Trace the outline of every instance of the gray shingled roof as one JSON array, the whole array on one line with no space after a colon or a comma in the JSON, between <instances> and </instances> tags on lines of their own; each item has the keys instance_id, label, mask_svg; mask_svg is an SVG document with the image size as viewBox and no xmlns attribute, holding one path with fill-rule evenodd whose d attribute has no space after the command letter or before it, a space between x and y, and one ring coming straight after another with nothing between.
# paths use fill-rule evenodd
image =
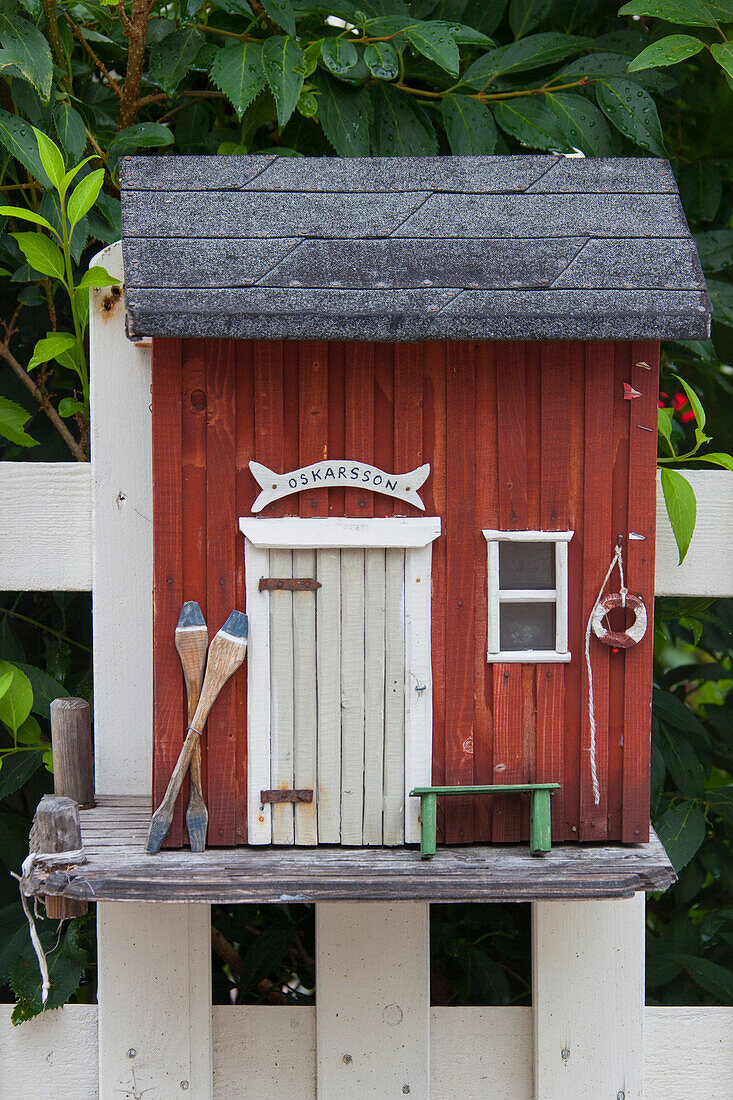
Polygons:
<instances>
[{"instance_id":1,"label":"gray shingled roof","mask_svg":"<svg viewBox=\"0 0 733 1100\"><path fill-rule=\"evenodd\" d=\"M700 265L668 163L651 159L576 159L536 156L346 159L330 158L157 156L126 158L121 163L123 247L129 335L412 341L428 339L704 339L709 333L710 306Z\"/></svg>"}]
</instances>

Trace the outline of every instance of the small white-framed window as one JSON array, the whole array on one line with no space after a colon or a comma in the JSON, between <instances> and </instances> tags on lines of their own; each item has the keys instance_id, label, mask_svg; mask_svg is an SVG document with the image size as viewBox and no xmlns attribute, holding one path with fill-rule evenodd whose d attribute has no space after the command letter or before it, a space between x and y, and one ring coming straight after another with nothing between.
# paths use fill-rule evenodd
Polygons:
<instances>
[{"instance_id":1,"label":"small white-framed window","mask_svg":"<svg viewBox=\"0 0 733 1100\"><path fill-rule=\"evenodd\" d=\"M505 531L483 530L488 548L488 635L487 662L523 662L527 663L566 662L572 658L568 648L568 544L574 532Z\"/></svg>"}]
</instances>

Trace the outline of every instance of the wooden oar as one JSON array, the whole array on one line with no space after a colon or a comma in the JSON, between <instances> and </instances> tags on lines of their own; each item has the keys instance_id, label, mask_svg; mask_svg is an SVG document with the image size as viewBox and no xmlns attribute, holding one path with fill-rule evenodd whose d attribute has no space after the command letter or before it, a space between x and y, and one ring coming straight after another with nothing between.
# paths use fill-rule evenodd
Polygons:
<instances>
[{"instance_id":1,"label":"wooden oar","mask_svg":"<svg viewBox=\"0 0 733 1100\"><path fill-rule=\"evenodd\" d=\"M208 646L208 630L199 604L189 600L183 606L175 632L175 645L181 659L187 691L187 724L192 725L203 682ZM186 817L186 822L191 850L195 852L204 852L208 823L208 814L202 790L201 751L200 739L196 739L190 763L190 794Z\"/></svg>"},{"instance_id":2,"label":"wooden oar","mask_svg":"<svg viewBox=\"0 0 733 1100\"><path fill-rule=\"evenodd\" d=\"M174 804L190 761L196 741L201 734L211 708L224 684L243 662L246 654L248 627L247 616L234 610L210 644L205 676L200 698L184 744L170 779L164 798L152 817L147 837L146 850L152 854L159 850L171 824Z\"/></svg>"}]
</instances>

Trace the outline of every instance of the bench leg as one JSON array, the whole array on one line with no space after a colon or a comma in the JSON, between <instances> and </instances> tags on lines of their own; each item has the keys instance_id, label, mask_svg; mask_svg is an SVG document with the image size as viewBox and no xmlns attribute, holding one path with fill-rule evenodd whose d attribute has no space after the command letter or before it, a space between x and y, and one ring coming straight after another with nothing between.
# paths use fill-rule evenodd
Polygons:
<instances>
[{"instance_id":1,"label":"bench leg","mask_svg":"<svg viewBox=\"0 0 733 1100\"><path fill-rule=\"evenodd\" d=\"M421 798L421 859L429 859L434 855L436 850L437 810L437 794L423 794Z\"/></svg>"},{"instance_id":2,"label":"bench leg","mask_svg":"<svg viewBox=\"0 0 733 1100\"><path fill-rule=\"evenodd\" d=\"M547 790L532 791L530 809L530 851L532 855L540 855L551 850L551 792Z\"/></svg>"}]
</instances>

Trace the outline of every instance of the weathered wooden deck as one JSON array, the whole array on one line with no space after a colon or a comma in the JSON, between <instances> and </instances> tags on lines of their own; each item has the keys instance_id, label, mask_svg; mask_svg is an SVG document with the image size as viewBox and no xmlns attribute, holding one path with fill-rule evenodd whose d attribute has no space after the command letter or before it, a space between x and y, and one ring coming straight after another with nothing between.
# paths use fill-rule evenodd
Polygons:
<instances>
[{"instance_id":1,"label":"weathered wooden deck","mask_svg":"<svg viewBox=\"0 0 733 1100\"><path fill-rule=\"evenodd\" d=\"M656 834L648 845L555 846L545 857L532 857L525 845L440 847L432 861L421 861L418 848L354 848L334 847L303 848L251 847L212 849L197 855L187 849L164 850L152 857L143 850L151 811L147 799L107 796L94 809L81 812L83 842L88 863L44 871L41 856L33 871L30 884L38 893L100 901L154 901L207 903L361 901L422 901L445 902L627 898L639 891L665 890L676 876Z\"/></svg>"}]
</instances>

